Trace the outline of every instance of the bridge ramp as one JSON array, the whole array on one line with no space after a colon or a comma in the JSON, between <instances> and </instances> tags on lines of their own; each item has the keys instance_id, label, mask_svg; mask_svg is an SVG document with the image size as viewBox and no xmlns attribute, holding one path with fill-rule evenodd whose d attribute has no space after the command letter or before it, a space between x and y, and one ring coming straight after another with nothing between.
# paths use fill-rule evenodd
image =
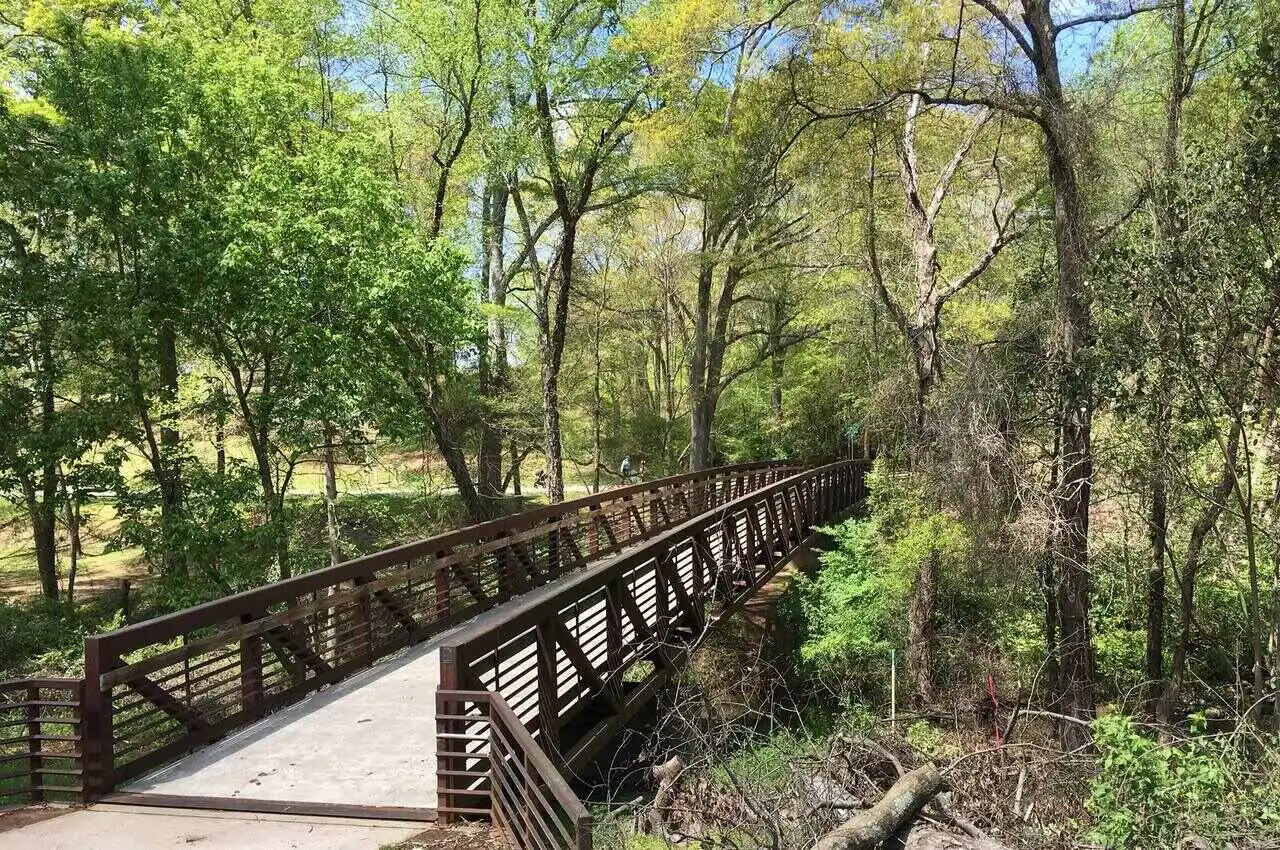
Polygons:
<instances>
[{"instance_id":1,"label":"bridge ramp","mask_svg":"<svg viewBox=\"0 0 1280 850\"><path fill-rule=\"evenodd\" d=\"M123 786L123 793L337 806L427 810L436 808L435 697L439 673L438 640L409 649L157 771Z\"/></svg>"},{"instance_id":2,"label":"bridge ramp","mask_svg":"<svg viewBox=\"0 0 1280 850\"><path fill-rule=\"evenodd\" d=\"M166 850L197 847L206 850L368 850L396 845L433 828L431 824L367 819L328 818L104 805L99 804L0 833L0 850L140 850ZM459 836L465 839L454 845L439 843L442 850L485 847L484 843L474 844L474 836ZM441 830L443 836L453 830Z\"/></svg>"}]
</instances>

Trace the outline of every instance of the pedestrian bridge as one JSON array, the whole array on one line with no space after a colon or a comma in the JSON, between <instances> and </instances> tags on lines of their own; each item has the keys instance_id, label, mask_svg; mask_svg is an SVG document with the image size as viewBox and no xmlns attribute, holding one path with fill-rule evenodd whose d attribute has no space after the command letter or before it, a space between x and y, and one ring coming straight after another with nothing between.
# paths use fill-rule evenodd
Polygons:
<instances>
[{"instance_id":1,"label":"pedestrian bridge","mask_svg":"<svg viewBox=\"0 0 1280 850\"><path fill-rule=\"evenodd\" d=\"M30 680L0 684L0 725L7 726L0 764L14 794L29 800L64 799L286 814L358 816L415 820L489 818L525 848L590 847L591 820L566 777L589 762L664 685L715 621L730 615L773 575L815 526L840 516L864 497L864 463L847 461L806 469L779 462L738 465L628 486L453 531L86 639L85 674L81 680Z\"/></svg>"}]
</instances>

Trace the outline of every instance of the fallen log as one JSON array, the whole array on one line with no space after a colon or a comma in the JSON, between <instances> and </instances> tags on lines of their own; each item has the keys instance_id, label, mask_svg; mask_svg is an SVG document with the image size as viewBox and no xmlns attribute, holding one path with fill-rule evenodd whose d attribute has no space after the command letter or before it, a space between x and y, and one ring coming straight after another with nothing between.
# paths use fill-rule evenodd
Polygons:
<instances>
[{"instance_id":1,"label":"fallen log","mask_svg":"<svg viewBox=\"0 0 1280 850\"><path fill-rule=\"evenodd\" d=\"M904 774L873 807L851 818L816 842L811 850L872 850L896 833L936 796L943 786L942 778L934 764L927 764Z\"/></svg>"}]
</instances>

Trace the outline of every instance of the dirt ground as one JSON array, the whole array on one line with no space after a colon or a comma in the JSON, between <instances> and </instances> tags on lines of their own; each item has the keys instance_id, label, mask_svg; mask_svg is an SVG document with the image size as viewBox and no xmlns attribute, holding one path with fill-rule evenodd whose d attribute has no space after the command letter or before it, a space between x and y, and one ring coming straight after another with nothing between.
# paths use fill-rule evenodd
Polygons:
<instances>
[{"instance_id":1,"label":"dirt ground","mask_svg":"<svg viewBox=\"0 0 1280 850\"><path fill-rule=\"evenodd\" d=\"M505 850L508 846L500 834L486 825L478 826L459 825L446 828L433 828L423 832L406 842L397 845L387 850Z\"/></svg>"},{"instance_id":2,"label":"dirt ground","mask_svg":"<svg viewBox=\"0 0 1280 850\"><path fill-rule=\"evenodd\" d=\"M0 833L46 820L68 812L72 808L65 806L31 806L18 808L0 811Z\"/></svg>"},{"instance_id":3,"label":"dirt ground","mask_svg":"<svg viewBox=\"0 0 1280 850\"><path fill-rule=\"evenodd\" d=\"M127 579L135 585L147 576L147 565L139 553L126 551L83 556L78 563L75 594L78 600L119 592L123 581ZM0 600L14 602L40 594L39 578L33 569L20 568L34 563L34 550L12 548L0 555ZM65 574L60 583L65 590Z\"/></svg>"}]
</instances>

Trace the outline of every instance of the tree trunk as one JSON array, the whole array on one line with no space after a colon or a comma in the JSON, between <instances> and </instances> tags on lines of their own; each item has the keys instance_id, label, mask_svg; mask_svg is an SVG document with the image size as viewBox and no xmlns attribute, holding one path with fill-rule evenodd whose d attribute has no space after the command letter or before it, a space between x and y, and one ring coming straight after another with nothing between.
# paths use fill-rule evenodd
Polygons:
<instances>
[{"instance_id":1,"label":"tree trunk","mask_svg":"<svg viewBox=\"0 0 1280 850\"><path fill-rule=\"evenodd\" d=\"M219 477L224 477L226 473L226 463L227 459L226 446L226 421L227 415L225 394L220 388L215 396L216 412L214 440L216 455L216 472Z\"/></svg>"},{"instance_id":2,"label":"tree trunk","mask_svg":"<svg viewBox=\"0 0 1280 850\"><path fill-rule=\"evenodd\" d=\"M453 479L462 505L472 522L481 522L490 518L489 503L480 496L473 481L463 449L449 432L441 413L435 406L434 399L427 401L427 425Z\"/></svg>"},{"instance_id":3,"label":"tree trunk","mask_svg":"<svg viewBox=\"0 0 1280 850\"><path fill-rule=\"evenodd\" d=\"M708 468L710 459L711 421L707 414L707 366L710 329L711 291L714 274L714 265L708 260L704 260L699 271L690 360L690 438L689 471L694 472ZM703 243L704 251L709 243L705 224Z\"/></svg>"},{"instance_id":4,"label":"tree trunk","mask_svg":"<svg viewBox=\"0 0 1280 850\"><path fill-rule=\"evenodd\" d=\"M80 515L79 504L67 484L66 476L59 470L61 497L68 537L68 575L65 598L68 603L73 603L79 559L83 552L80 529Z\"/></svg>"},{"instance_id":5,"label":"tree trunk","mask_svg":"<svg viewBox=\"0 0 1280 850\"><path fill-rule=\"evenodd\" d=\"M1168 480L1166 465L1169 436L1169 422L1172 415L1167 379L1161 373L1157 378L1151 421L1153 438L1151 458L1152 471L1149 534L1151 548L1148 578L1146 661L1146 676L1153 706L1164 689L1164 633L1168 520L1167 514ZM1186 26L1186 7L1179 1L1169 8L1169 22L1171 38L1169 88L1166 104L1163 171L1167 182L1157 207L1158 238L1173 248L1176 257L1183 228L1176 212L1173 185L1180 165L1180 140L1186 68L1185 30Z\"/></svg>"},{"instance_id":6,"label":"tree trunk","mask_svg":"<svg viewBox=\"0 0 1280 850\"><path fill-rule=\"evenodd\" d=\"M601 317L598 309L595 318L593 356L593 399L592 416L593 440L592 454L593 460L593 493L599 493L601 489L601 478L603 462L602 451L602 428L601 417L602 409L601 376L602 365L601 352Z\"/></svg>"},{"instance_id":7,"label":"tree trunk","mask_svg":"<svg viewBox=\"0 0 1280 850\"><path fill-rule=\"evenodd\" d=\"M1149 515L1150 564L1148 570L1147 597L1146 660L1145 676L1150 686L1149 693L1156 695L1161 691L1164 672L1163 666L1167 541L1168 526L1167 513L1167 475L1165 469L1165 456L1167 449L1169 406L1162 401L1155 412L1154 439L1151 460L1152 465L1151 500Z\"/></svg>"},{"instance_id":8,"label":"tree trunk","mask_svg":"<svg viewBox=\"0 0 1280 850\"><path fill-rule=\"evenodd\" d=\"M46 493L37 498L35 488L28 483L25 488L29 519L31 523L37 566L43 596L47 599L55 601L59 599L59 590L57 570L56 515L54 509L55 501Z\"/></svg>"},{"instance_id":9,"label":"tree trunk","mask_svg":"<svg viewBox=\"0 0 1280 850\"><path fill-rule=\"evenodd\" d=\"M479 390L484 403L477 466L477 478L480 495L487 499L494 499L501 495L502 436L500 422L502 399L508 385L508 360L505 319L496 311L487 318L485 344L482 348L479 365ZM491 179L486 189L483 216L484 259L482 272L481 301L500 309L506 305L506 292L504 244L508 194L504 180Z\"/></svg>"},{"instance_id":10,"label":"tree trunk","mask_svg":"<svg viewBox=\"0 0 1280 850\"><path fill-rule=\"evenodd\" d=\"M522 495L521 490L521 459L516 442L513 438L510 443L510 465L509 474L511 482L512 494L518 497Z\"/></svg>"},{"instance_id":11,"label":"tree trunk","mask_svg":"<svg viewBox=\"0 0 1280 850\"><path fill-rule=\"evenodd\" d=\"M933 660L935 647L938 567L939 554L936 550L919 559L908 610L908 631L907 666L912 683L914 700L917 705L925 705L933 699Z\"/></svg>"},{"instance_id":12,"label":"tree trunk","mask_svg":"<svg viewBox=\"0 0 1280 850\"><path fill-rule=\"evenodd\" d=\"M1183 560L1183 565L1179 579L1179 632L1173 648L1169 677L1158 707L1158 715L1163 722L1172 719L1174 709L1180 696L1185 675L1194 617L1194 600L1195 584L1204 544L1225 508L1225 501L1231 493L1237 473L1237 459L1242 426L1238 418L1233 421L1232 428L1225 445L1222 472L1191 530Z\"/></svg>"},{"instance_id":13,"label":"tree trunk","mask_svg":"<svg viewBox=\"0 0 1280 850\"><path fill-rule=\"evenodd\" d=\"M25 493L32 527L38 571L45 599L56 600L60 597L57 574L56 511L59 483L59 465L52 447L47 444L41 447L44 455L38 487L28 479L24 479ZM39 365L40 381L40 431L45 437L51 439L56 417L55 372L52 349L51 332L42 321L42 339Z\"/></svg>"},{"instance_id":14,"label":"tree trunk","mask_svg":"<svg viewBox=\"0 0 1280 850\"><path fill-rule=\"evenodd\" d=\"M935 549L918 561L908 612L907 668L912 683L914 700L917 705L925 705L933 699L934 658L936 647L937 587L940 553ZM935 449L928 404L930 396L941 377L933 346L922 343L924 339L935 339L935 333L909 334L908 341L911 346L917 372L916 431L911 437L913 445L909 454L911 471L918 474L926 469ZM943 506L936 502L932 508L940 512Z\"/></svg>"},{"instance_id":15,"label":"tree trunk","mask_svg":"<svg viewBox=\"0 0 1280 850\"><path fill-rule=\"evenodd\" d=\"M771 323L768 342L770 369L770 409L771 421L775 432L774 437L775 442L780 436L783 414L783 392L784 364L781 341L781 316L775 315ZM781 307L776 308L781 312Z\"/></svg>"},{"instance_id":16,"label":"tree trunk","mask_svg":"<svg viewBox=\"0 0 1280 850\"><path fill-rule=\"evenodd\" d=\"M943 779L934 765L928 764L903 775L872 808L859 813L814 843L812 850L874 850L893 836L942 790Z\"/></svg>"},{"instance_id":17,"label":"tree trunk","mask_svg":"<svg viewBox=\"0 0 1280 850\"><path fill-rule=\"evenodd\" d=\"M567 329L569 299L571 291L574 259L578 223L576 219L562 217L561 241L555 269L547 282L553 296L541 298L540 312L542 363L542 399L548 500L555 504L564 500L563 452L560 416L559 379Z\"/></svg>"},{"instance_id":18,"label":"tree trunk","mask_svg":"<svg viewBox=\"0 0 1280 850\"><path fill-rule=\"evenodd\" d=\"M1058 279L1057 318L1053 348L1061 458L1059 485L1053 496L1055 532L1051 539L1060 632L1055 702L1059 711L1073 718L1090 718L1095 711L1094 660L1089 620L1090 596L1088 532L1092 481L1092 369L1088 354L1091 343L1091 303L1085 273L1089 250L1077 176L1077 153L1073 146L1075 123L1062 90L1055 31L1048 0L1023 0L1023 17L1035 48L1032 58L1039 88L1040 126L1054 205L1054 232ZM1087 742L1088 730L1073 722L1059 725L1060 743L1071 750Z\"/></svg>"},{"instance_id":19,"label":"tree trunk","mask_svg":"<svg viewBox=\"0 0 1280 850\"><path fill-rule=\"evenodd\" d=\"M338 495L336 475L336 460L334 442L336 438L335 431L332 425L326 424L324 431L324 501L326 513L326 532L330 566L342 562L340 528L337 510L337 499Z\"/></svg>"}]
</instances>

